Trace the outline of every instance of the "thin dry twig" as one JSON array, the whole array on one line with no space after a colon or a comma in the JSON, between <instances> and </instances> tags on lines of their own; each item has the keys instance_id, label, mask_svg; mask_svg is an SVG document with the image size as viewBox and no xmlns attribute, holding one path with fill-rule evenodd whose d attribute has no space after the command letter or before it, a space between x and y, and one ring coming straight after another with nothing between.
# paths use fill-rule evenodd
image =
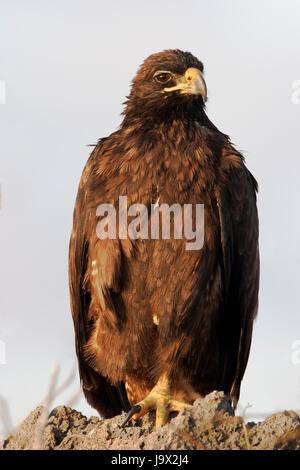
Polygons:
<instances>
[{"instance_id":1,"label":"thin dry twig","mask_svg":"<svg viewBox=\"0 0 300 470\"><path fill-rule=\"evenodd\" d=\"M1 421L3 425L2 430L2 434L6 436L12 433L14 428L13 423L11 416L9 405L7 401L4 397L0 395L0 421Z\"/></svg>"},{"instance_id":2,"label":"thin dry twig","mask_svg":"<svg viewBox=\"0 0 300 470\"><path fill-rule=\"evenodd\" d=\"M62 393L72 384L75 379L76 374L74 365L69 375L59 388L57 388L57 384L59 372L60 369L58 365L55 365L52 370L47 394L45 398L42 402L43 410L36 426L36 429L32 444L32 450L38 450L42 449L42 443L43 433L48 420L49 410L54 399ZM74 403L79 397L78 390L68 401L68 403Z\"/></svg>"},{"instance_id":3,"label":"thin dry twig","mask_svg":"<svg viewBox=\"0 0 300 470\"><path fill-rule=\"evenodd\" d=\"M42 438L44 429L47 421L49 410L50 405L55 395L55 389L58 377L59 370L59 366L55 365L51 373L49 386L47 394L45 398L42 402L43 410L37 424L32 444L32 450L38 450L42 448Z\"/></svg>"},{"instance_id":4,"label":"thin dry twig","mask_svg":"<svg viewBox=\"0 0 300 470\"><path fill-rule=\"evenodd\" d=\"M244 408L241 414L242 420L242 425L245 437L246 444L247 450L252 450L252 448L250 442L247 428L245 422L245 418L247 409L249 409L252 405L248 403Z\"/></svg>"}]
</instances>

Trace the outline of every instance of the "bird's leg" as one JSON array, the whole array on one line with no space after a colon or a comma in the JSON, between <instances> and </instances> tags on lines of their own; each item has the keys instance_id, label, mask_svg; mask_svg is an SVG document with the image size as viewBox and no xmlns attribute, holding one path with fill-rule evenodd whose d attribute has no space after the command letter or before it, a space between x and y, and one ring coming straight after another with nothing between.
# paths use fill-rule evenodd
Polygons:
<instances>
[{"instance_id":1,"label":"bird's leg","mask_svg":"<svg viewBox=\"0 0 300 470\"><path fill-rule=\"evenodd\" d=\"M169 412L178 412L187 407L193 406L180 400L173 399L170 392L170 382L167 376L164 373L159 379L157 383L146 397L132 408L128 414L122 426L125 426L128 421L132 418L135 420L143 416L150 411L156 410L156 428L167 423Z\"/></svg>"}]
</instances>

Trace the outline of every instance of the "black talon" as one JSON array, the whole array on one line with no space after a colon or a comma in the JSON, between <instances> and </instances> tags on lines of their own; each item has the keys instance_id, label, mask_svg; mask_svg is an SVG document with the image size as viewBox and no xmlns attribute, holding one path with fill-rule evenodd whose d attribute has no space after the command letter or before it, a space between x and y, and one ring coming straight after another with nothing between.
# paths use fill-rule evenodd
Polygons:
<instances>
[{"instance_id":1,"label":"black talon","mask_svg":"<svg viewBox=\"0 0 300 470\"><path fill-rule=\"evenodd\" d=\"M121 427L124 427L127 423L132 417L135 414L141 411L141 407L140 405L136 405L132 407L123 423L122 423Z\"/></svg>"}]
</instances>

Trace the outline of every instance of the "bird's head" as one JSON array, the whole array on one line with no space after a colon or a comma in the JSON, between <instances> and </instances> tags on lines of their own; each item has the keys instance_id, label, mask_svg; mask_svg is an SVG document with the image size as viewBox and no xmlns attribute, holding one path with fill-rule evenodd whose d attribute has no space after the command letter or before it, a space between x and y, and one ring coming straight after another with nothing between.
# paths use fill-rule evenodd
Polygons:
<instances>
[{"instance_id":1,"label":"bird's head","mask_svg":"<svg viewBox=\"0 0 300 470\"><path fill-rule=\"evenodd\" d=\"M168 50L158 53L152 55L146 59L139 69L137 74L133 80L131 91L124 114L131 117L138 116L145 118L165 119L171 116L175 118L192 112L197 113L200 109L204 107L207 95L206 85L203 76L203 64L194 56L190 53L176 49L174 50Z\"/></svg>"}]
</instances>

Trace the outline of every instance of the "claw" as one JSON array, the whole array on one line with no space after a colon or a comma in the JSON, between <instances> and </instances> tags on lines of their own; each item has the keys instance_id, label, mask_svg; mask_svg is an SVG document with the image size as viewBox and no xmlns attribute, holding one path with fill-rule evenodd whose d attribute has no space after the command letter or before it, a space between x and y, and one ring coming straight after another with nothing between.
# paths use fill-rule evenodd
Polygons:
<instances>
[{"instance_id":1,"label":"claw","mask_svg":"<svg viewBox=\"0 0 300 470\"><path fill-rule=\"evenodd\" d=\"M181 411L184 407L191 407L192 405L172 398L170 394L170 389L169 380L163 375L158 381L154 388L151 391L145 398L131 409L122 425L123 428L132 417L136 419L140 418L150 411L156 410L156 429L161 426L167 423L169 413L174 411L177 412Z\"/></svg>"},{"instance_id":2,"label":"claw","mask_svg":"<svg viewBox=\"0 0 300 470\"><path fill-rule=\"evenodd\" d=\"M125 426L130 420L133 416L135 414L140 412L141 411L141 407L140 405L136 405L131 408L131 409L128 413L126 418L122 424L121 427L125 427Z\"/></svg>"}]
</instances>

